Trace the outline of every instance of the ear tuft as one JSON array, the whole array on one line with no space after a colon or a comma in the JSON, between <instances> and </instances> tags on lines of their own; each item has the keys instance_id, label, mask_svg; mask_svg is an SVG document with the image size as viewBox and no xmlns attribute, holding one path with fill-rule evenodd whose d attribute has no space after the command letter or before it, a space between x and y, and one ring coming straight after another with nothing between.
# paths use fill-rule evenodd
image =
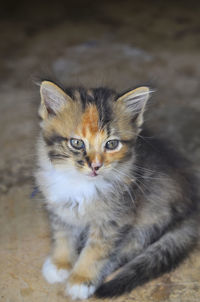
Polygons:
<instances>
[{"instance_id":1,"label":"ear tuft","mask_svg":"<svg viewBox=\"0 0 200 302\"><path fill-rule=\"evenodd\" d=\"M65 93L63 90L53 83L49 81L43 81L40 86L41 104L39 110L39 114L42 119L48 118L50 116L56 115L62 108L66 103L68 98L69 98Z\"/></svg>"},{"instance_id":2,"label":"ear tuft","mask_svg":"<svg viewBox=\"0 0 200 302\"><path fill-rule=\"evenodd\" d=\"M140 87L130 91L118 98L117 102L122 102L124 103L126 112L133 116L133 119L136 123L139 128L142 125L143 121L143 115L146 104L151 92L154 92L148 88L148 87L143 86L145 87Z\"/></svg>"}]
</instances>

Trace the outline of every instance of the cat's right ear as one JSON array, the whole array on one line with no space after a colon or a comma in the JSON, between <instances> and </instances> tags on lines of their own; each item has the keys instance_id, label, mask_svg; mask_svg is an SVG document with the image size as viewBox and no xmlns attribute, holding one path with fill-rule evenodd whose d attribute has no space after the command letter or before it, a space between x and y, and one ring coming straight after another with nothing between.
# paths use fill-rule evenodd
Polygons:
<instances>
[{"instance_id":1,"label":"cat's right ear","mask_svg":"<svg viewBox=\"0 0 200 302\"><path fill-rule=\"evenodd\" d=\"M63 90L53 83L49 81L43 81L41 84L40 88L41 102L39 110L39 115L43 120L56 115L57 113L61 111L61 110L66 103L68 101L72 99L63 91Z\"/></svg>"}]
</instances>

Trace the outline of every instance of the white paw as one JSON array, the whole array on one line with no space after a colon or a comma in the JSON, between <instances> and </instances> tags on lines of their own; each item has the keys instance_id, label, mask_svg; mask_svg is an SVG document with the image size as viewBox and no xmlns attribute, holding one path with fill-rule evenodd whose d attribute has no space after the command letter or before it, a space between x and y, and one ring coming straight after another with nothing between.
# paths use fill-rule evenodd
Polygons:
<instances>
[{"instance_id":1,"label":"white paw","mask_svg":"<svg viewBox=\"0 0 200 302\"><path fill-rule=\"evenodd\" d=\"M96 289L97 288L93 285L87 285L83 284L70 286L69 283L66 288L66 294L71 296L72 299L86 299L93 295Z\"/></svg>"},{"instance_id":2,"label":"white paw","mask_svg":"<svg viewBox=\"0 0 200 302\"><path fill-rule=\"evenodd\" d=\"M43 275L47 282L51 284L59 282L64 282L62 281L66 280L69 275L69 271L64 269L57 269L57 267L52 262L50 257L48 257L45 261L43 265L42 270Z\"/></svg>"}]
</instances>

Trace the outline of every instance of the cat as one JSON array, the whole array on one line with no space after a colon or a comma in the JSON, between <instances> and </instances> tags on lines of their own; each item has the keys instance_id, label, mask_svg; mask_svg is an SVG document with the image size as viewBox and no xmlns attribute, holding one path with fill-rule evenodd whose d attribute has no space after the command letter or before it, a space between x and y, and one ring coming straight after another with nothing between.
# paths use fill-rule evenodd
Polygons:
<instances>
[{"instance_id":1,"label":"cat","mask_svg":"<svg viewBox=\"0 0 200 302\"><path fill-rule=\"evenodd\" d=\"M90 89L80 88L61 89L56 83L44 80L40 85L41 103L39 110L41 133L37 143L38 165L36 173L37 184L44 195L52 232L52 247L49 257L45 260L42 270L44 277L49 283L66 282L66 294L75 299L85 299L94 294L101 298L118 296L129 292L134 288L176 267L196 245L198 236L198 223L199 197L197 180L190 170L190 163L167 144L151 136L143 126L143 118L145 107L151 93L149 87L140 87L121 94L104 87ZM104 282L106 277L117 270L116 274L110 281Z\"/></svg>"}]
</instances>

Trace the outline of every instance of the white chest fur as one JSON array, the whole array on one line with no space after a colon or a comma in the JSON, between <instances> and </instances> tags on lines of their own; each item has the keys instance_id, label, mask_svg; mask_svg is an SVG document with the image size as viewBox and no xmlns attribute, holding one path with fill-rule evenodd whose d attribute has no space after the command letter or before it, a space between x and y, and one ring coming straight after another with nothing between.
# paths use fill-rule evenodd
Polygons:
<instances>
[{"instance_id":1,"label":"white chest fur","mask_svg":"<svg viewBox=\"0 0 200 302\"><path fill-rule=\"evenodd\" d=\"M98 198L98 192L102 192L104 194L112 189L112 185L105 180L100 176L93 178L83 175L74 169L65 171L59 170L50 165L45 167L41 168L37 174L37 182L46 198L48 203L53 204L58 206L68 204L70 208L77 207L81 210L90 202Z\"/></svg>"}]
</instances>

